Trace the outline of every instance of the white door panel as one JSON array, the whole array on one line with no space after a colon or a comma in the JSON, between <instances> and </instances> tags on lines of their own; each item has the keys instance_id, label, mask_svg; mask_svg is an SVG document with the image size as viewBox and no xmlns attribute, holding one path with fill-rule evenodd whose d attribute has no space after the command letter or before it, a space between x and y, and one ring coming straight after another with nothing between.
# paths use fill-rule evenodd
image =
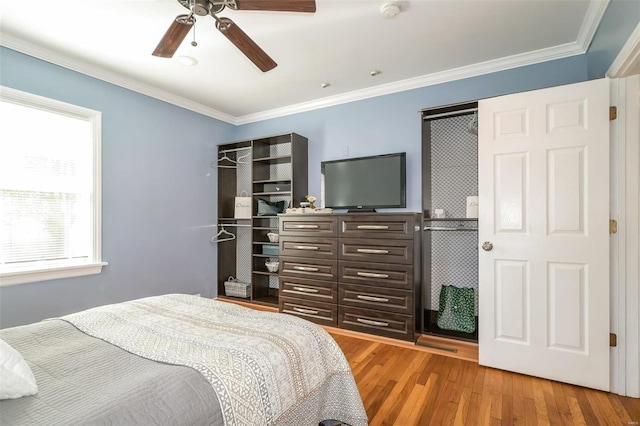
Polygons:
<instances>
[{"instance_id":1,"label":"white door panel","mask_svg":"<svg viewBox=\"0 0 640 426\"><path fill-rule=\"evenodd\" d=\"M609 390L609 237L608 233L609 163L608 81L604 79L490 99L479 102L479 242L492 242L492 251L480 249L479 330L480 364L604 390Z\"/></svg>"}]
</instances>

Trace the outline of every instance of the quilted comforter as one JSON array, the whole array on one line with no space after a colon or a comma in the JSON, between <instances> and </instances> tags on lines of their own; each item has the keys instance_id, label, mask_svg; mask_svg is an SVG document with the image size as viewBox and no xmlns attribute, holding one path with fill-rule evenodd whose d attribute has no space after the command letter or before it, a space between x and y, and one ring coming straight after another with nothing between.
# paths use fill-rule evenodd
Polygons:
<instances>
[{"instance_id":1,"label":"quilted comforter","mask_svg":"<svg viewBox=\"0 0 640 426\"><path fill-rule=\"evenodd\" d=\"M107 346L108 352L120 351L118 365L89 364L95 371L85 376L104 380L111 369L159 367L165 372L149 381L153 387L144 389L139 380L147 380L145 370L137 371L121 381L117 389L110 388L118 403L95 403L90 395L75 395L76 400L65 401L59 397L68 391L57 390L50 400L42 400L49 392L46 383L61 387L78 385L41 378L52 373L39 356L45 348L33 351L35 362L24 351L11 329L0 332L0 336L22 353L32 367L40 388L40 394L0 403L0 422L5 423L33 423L46 418L46 424L106 423L264 425L317 425L320 420L336 419L355 426L367 424L367 418L349 366L338 345L321 327L293 316L257 311L231 304L193 296L174 294L143 299L95 308L39 324L51 328L51 324L58 323L81 331L85 338ZM172 397L171 388L175 381L178 392ZM95 351L98 359L105 358L98 347ZM182 409L170 406L172 398ZM157 395L163 395L159 411ZM196 370L198 376L185 381ZM31 326L19 327L23 333Z\"/></svg>"}]
</instances>

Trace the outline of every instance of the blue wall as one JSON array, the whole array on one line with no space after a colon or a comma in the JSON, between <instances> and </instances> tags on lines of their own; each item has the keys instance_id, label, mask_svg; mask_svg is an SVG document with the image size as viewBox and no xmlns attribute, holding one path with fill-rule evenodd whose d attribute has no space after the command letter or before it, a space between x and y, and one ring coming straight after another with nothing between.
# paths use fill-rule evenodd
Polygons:
<instances>
[{"instance_id":1,"label":"blue wall","mask_svg":"<svg viewBox=\"0 0 640 426\"><path fill-rule=\"evenodd\" d=\"M309 139L309 192L318 197L320 193L320 161L343 158L344 147L348 145L350 157L398 152L407 152L407 210L421 212L421 123L419 110L426 108L467 101L472 101L505 94L583 81L587 79L585 54L569 58L417 89L293 115L244 125L238 128L237 139L247 139L264 135L292 132L301 134Z\"/></svg>"},{"instance_id":2,"label":"blue wall","mask_svg":"<svg viewBox=\"0 0 640 426\"><path fill-rule=\"evenodd\" d=\"M103 258L110 264L98 275L0 287L0 327L6 327L33 322L99 305L151 295L173 292L199 293L213 297L216 277L215 246L208 241L215 228L201 226L216 223L216 172L208 166L216 156L216 144L235 139L235 127L231 125L16 52L0 47L0 84L9 87L96 110L102 112L102 144Z\"/></svg>"}]
</instances>

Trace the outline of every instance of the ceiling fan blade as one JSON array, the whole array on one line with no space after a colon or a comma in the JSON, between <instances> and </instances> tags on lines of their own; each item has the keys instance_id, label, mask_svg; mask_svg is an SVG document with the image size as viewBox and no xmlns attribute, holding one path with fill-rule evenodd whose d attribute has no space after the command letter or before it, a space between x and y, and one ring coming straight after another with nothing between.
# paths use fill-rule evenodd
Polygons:
<instances>
[{"instance_id":1,"label":"ceiling fan blade","mask_svg":"<svg viewBox=\"0 0 640 426\"><path fill-rule=\"evenodd\" d=\"M196 20L190 15L179 15L174 20L151 55L166 58L171 58L174 54L192 27Z\"/></svg>"},{"instance_id":2,"label":"ceiling fan blade","mask_svg":"<svg viewBox=\"0 0 640 426\"><path fill-rule=\"evenodd\" d=\"M314 13L316 10L316 5L315 0L236 0L237 10L253 10L274 11L307 12Z\"/></svg>"},{"instance_id":3,"label":"ceiling fan blade","mask_svg":"<svg viewBox=\"0 0 640 426\"><path fill-rule=\"evenodd\" d=\"M275 61L270 57L241 29L229 18L222 17L220 18L216 18L216 28L223 34L249 59L262 71L266 72L276 67L277 65Z\"/></svg>"}]
</instances>

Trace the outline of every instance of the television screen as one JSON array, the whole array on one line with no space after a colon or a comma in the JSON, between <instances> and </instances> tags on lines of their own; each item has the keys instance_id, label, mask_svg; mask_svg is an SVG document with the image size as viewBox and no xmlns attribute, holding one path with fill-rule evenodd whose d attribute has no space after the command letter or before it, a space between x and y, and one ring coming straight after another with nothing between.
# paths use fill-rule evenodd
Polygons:
<instances>
[{"instance_id":1,"label":"television screen","mask_svg":"<svg viewBox=\"0 0 640 426\"><path fill-rule=\"evenodd\" d=\"M321 162L322 180L322 189L324 206L336 209L369 210L380 208L406 208L406 152L382 155Z\"/></svg>"}]
</instances>

